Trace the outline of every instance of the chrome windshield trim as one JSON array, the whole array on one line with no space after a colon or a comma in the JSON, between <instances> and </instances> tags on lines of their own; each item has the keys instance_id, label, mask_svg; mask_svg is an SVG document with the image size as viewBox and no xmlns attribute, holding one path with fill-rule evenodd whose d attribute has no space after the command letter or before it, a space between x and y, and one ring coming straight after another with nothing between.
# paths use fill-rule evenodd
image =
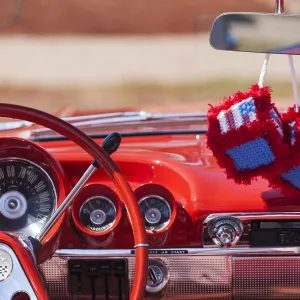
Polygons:
<instances>
[{"instance_id":1,"label":"chrome windshield trim","mask_svg":"<svg viewBox=\"0 0 300 300\"><path fill-rule=\"evenodd\" d=\"M161 121L171 120L194 119L200 119L197 121L203 121L206 117L206 113L184 113L162 114L154 114L150 112L144 111L126 111L124 112L118 112L98 114L88 115L83 115L70 117L66 117L60 118L63 120L73 125L82 129L89 128L101 125L106 125L110 127L114 126L119 123L123 126L127 124L131 126L135 125L142 121ZM0 131L10 130L31 127L34 123L22 120L18 121L0 122ZM52 132L52 130L47 128L40 128L33 130L34 135L43 134L46 132Z\"/></svg>"},{"instance_id":2,"label":"chrome windshield trim","mask_svg":"<svg viewBox=\"0 0 300 300\"><path fill-rule=\"evenodd\" d=\"M68 122L72 122L85 120L96 119L104 119L120 117L132 117L141 115L142 112L140 111L127 111L125 112L118 112L97 114L87 115L81 115L77 116L67 117L61 118L65 121Z\"/></svg>"},{"instance_id":3,"label":"chrome windshield trim","mask_svg":"<svg viewBox=\"0 0 300 300\"><path fill-rule=\"evenodd\" d=\"M234 247L230 248L210 247L205 248L183 248L161 249L149 249L149 256L154 257L160 257L164 256L168 257L175 256L229 256L274 255L300 255L300 247ZM112 257L131 257L135 255L134 250L127 249L111 250L100 250L78 249L60 249L55 252L54 256L66 259L77 258L82 258L87 257L91 258Z\"/></svg>"},{"instance_id":4,"label":"chrome windshield trim","mask_svg":"<svg viewBox=\"0 0 300 300\"><path fill-rule=\"evenodd\" d=\"M140 117L138 118L146 120L152 119L179 118L184 118L197 117L204 118L206 117L206 113L184 113L162 114L154 114L150 112L144 111L128 111L126 112L116 112L112 113L96 114L92 115L68 117L62 118L64 120L68 122L73 122L85 120L96 119L104 119L123 118L127 118L127 119Z\"/></svg>"},{"instance_id":5,"label":"chrome windshield trim","mask_svg":"<svg viewBox=\"0 0 300 300\"><path fill-rule=\"evenodd\" d=\"M94 129L98 127L102 130L107 130L118 127L125 128L136 126L140 126L142 122L146 126L160 126L166 124L169 126L172 125L180 125L183 120L189 124L193 125L198 125L202 122L206 120L206 113L193 113L171 114L152 114L148 112L141 111L141 112L134 113L132 112L126 115L119 114L100 115L99 119L98 115L91 115L86 118L83 116L71 118L62 118L71 124L76 127L82 130ZM31 135L34 137L47 133L54 132L50 129L46 128L38 128L31 131Z\"/></svg>"}]
</instances>

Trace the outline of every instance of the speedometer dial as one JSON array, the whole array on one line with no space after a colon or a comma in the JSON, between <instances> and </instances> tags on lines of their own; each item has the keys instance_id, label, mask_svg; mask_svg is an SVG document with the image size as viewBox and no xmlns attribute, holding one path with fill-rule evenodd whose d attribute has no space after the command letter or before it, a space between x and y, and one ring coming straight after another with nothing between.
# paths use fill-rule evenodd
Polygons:
<instances>
[{"instance_id":1,"label":"speedometer dial","mask_svg":"<svg viewBox=\"0 0 300 300\"><path fill-rule=\"evenodd\" d=\"M16 232L25 237L37 235L45 223L51 216L56 206L57 199L55 187L51 179L48 175L42 168L35 164L26 160L20 159L5 159L0 161L0 231L5 231Z\"/></svg>"}]
</instances>

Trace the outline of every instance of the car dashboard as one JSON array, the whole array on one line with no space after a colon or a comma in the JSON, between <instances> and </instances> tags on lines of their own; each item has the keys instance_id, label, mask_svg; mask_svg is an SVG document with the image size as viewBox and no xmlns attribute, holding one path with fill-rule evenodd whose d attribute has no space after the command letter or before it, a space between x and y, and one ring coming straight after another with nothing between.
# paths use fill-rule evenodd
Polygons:
<instances>
[{"instance_id":1,"label":"car dashboard","mask_svg":"<svg viewBox=\"0 0 300 300\"><path fill-rule=\"evenodd\" d=\"M149 246L149 262L146 295L147 299L250 299L299 299L299 276L300 216L297 212L299 206L296 199L283 197L279 192L270 189L265 181L259 180L250 187L238 186L228 180L205 145L205 137L197 134L137 137L124 138L120 148L113 156L133 190L144 220ZM108 176L99 168L76 197L67 212L47 235L43 250L37 258L38 268L47 285L47 289L51 299L128 299L134 276L135 256L133 235L127 211L116 189ZM35 143L16 138L1 138L0 143L1 215L0 224L2 230L18 233L25 237L36 235L80 178L92 161L91 157L70 141L58 141Z\"/></svg>"}]
</instances>

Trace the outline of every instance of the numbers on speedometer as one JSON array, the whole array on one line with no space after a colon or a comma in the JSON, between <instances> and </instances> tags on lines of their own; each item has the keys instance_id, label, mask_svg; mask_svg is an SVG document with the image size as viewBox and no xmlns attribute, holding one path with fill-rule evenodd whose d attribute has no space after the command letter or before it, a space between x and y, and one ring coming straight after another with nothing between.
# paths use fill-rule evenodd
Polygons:
<instances>
[{"instance_id":1,"label":"numbers on speedometer","mask_svg":"<svg viewBox=\"0 0 300 300\"><path fill-rule=\"evenodd\" d=\"M6 159L0 161L0 231L5 231L16 232L26 237L38 234L45 223L51 216L56 206L57 198L55 188L51 179L45 171L37 165L26 160L20 159Z\"/></svg>"}]
</instances>

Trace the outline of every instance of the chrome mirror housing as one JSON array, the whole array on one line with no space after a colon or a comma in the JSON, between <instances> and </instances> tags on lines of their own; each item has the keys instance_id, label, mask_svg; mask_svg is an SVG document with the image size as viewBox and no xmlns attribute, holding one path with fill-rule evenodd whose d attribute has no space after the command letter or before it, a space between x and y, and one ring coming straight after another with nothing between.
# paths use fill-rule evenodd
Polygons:
<instances>
[{"instance_id":1,"label":"chrome mirror housing","mask_svg":"<svg viewBox=\"0 0 300 300\"><path fill-rule=\"evenodd\" d=\"M261 13L226 13L217 17L213 24L210 36L210 43L212 47L218 50L226 50L244 52L280 54L285 54L300 55L300 15L271 14Z\"/></svg>"}]
</instances>

